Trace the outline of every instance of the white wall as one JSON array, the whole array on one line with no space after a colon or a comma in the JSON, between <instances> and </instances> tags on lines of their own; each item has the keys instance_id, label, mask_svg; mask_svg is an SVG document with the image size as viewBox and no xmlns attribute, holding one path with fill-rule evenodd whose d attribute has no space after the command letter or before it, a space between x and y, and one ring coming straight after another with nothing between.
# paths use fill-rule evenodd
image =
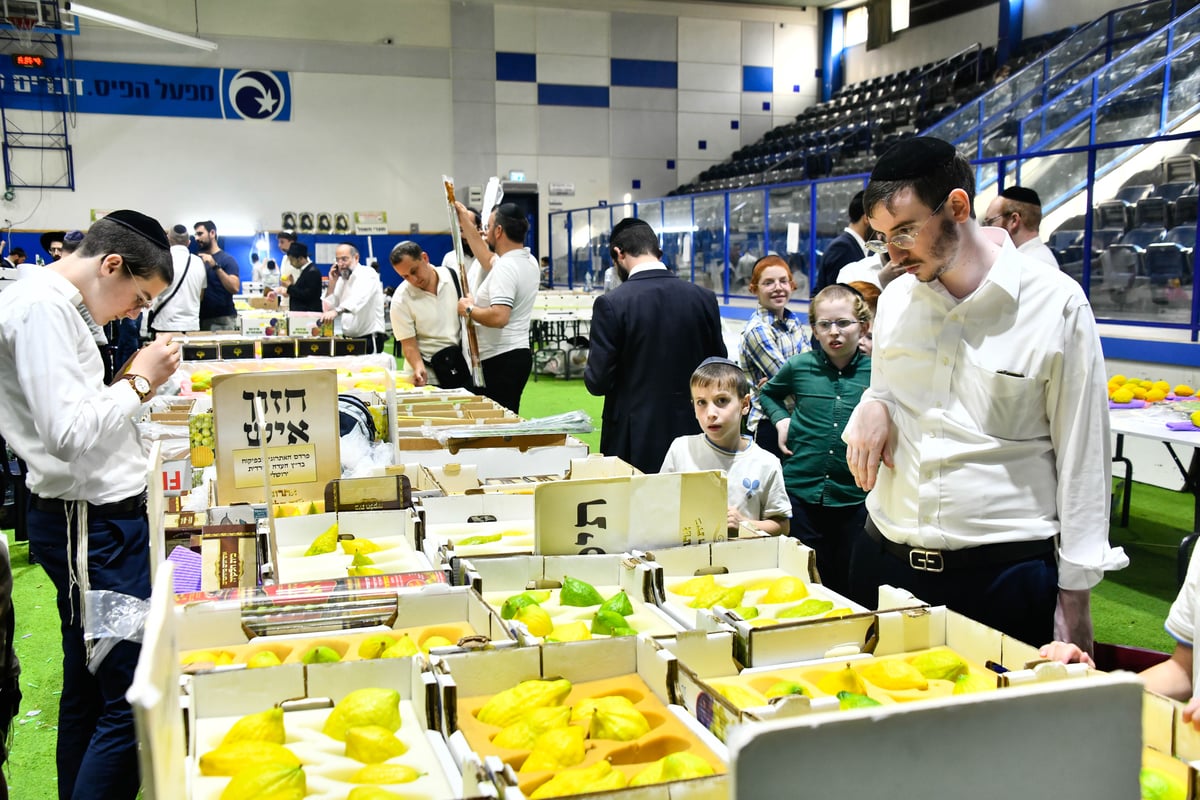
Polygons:
<instances>
[{"instance_id":1,"label":"white wall","mask_svg":"<svg viewBox=\"0 0 1200 800\"><path fill-rule=\"evenodd\" d=\"M540 185L542 211L551 211L548 183L573 184L575 195L554 199L567 208L663 195L816 101L817 10L625 0L482 2L435 0L357 0L352 4L294 0L107 0L104 9L219 42L216 53L206 53L87 23L73 45L78 60L208 67L252 67L289 71L293 89L291 122L263 123L89 114L76 116L69 130L75 165L76 192L18 189L15 200L0 204L0 216L25 229L84 228L92 210L132 205L171 221L212 217L226 234L278 229L281 211L387 210L392 229L446 230L447 220L440 194L440 175L452 173L460 185L482 185L489 176L517 169ZM607 86L611 57L678 61L677 88L610 87L608 108L538 105L537 84L496 81L496 51L534 53L539 82ZM773 67L775 84L771 92L743 92L742 65Z\"/></svg>"},{"instance_id":2,"label":"white wall","mask_svg":"<svg viewBox=\"0 0 1200 800\"><path fill-rule=\"evenodd\" d=\"M1059 30L1070 25L1076 25L1089 22L1114 9L1131 5L1136 0L1025 0L1024 6L1023 33L1026 38L1037 36Z\"/></svg>"}]
</instances>

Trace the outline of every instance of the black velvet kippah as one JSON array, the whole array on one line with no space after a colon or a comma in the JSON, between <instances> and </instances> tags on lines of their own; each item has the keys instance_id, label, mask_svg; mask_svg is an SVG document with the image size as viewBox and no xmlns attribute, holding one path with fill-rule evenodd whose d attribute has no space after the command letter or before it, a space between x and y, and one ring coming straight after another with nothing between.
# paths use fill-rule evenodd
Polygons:
<instances>
[{"instance_id":1,"label":"black velvet kippah","mask_svg":"<svg viewBox=\"0 0 1200 800\"><path fill-rule=\"evenodd\" d=\"M886 181L911 180L923 177L949 162L956 154L955 148L945 141L931 137L914 137L897 142L882 155L876 164L870 176L872 181Z\"/></svg>"},{"instance_id":2,"label":"black velvet kippah","mask_svg":"<svg viewBox=\"0 0 1200 800\"><path fill-rule=\"evenodd\" d=\"M614 238L621 233L636 226L644 226L652 229L650 225L642 219L631 217L619 221L613 228L610 235L610 240Z\"/></svg>"},{"instance_id":3,"label":"black velvet kippah","mask_svg":"<svg viewBox=\"0 0 1200 800\"><path fill-rule=\"evenodd\" d=\"M1000 193L1000 196L1017 202L1040 206L1041 204L1040 198L1036 191L1025 187L1017 186L1010 186Z\"/></svg>"},{"instance_id":4,"label":"black velvet kippah","mask_svg":"<svg viewBox=\"0 0 1200 800\"><path fill-rule=\"evenodd\" d=\"M116 223L141 236L148 241L164 250L169 250L170 246L165 233L159 222L151 217L136 211L124 209L111 212L103 218Z\"/></svg>"},{"instance_id":5,"label":"black velvet kippah","mask_svg":"<svg viewBox=\"0 0 1200 800\"><path fill-rule=\"evenodd\" d=\"M290 257L303 258L308 258L308 246L301 242L294 241L289 247L286 255Z\"/></svg>"}]
</instances>

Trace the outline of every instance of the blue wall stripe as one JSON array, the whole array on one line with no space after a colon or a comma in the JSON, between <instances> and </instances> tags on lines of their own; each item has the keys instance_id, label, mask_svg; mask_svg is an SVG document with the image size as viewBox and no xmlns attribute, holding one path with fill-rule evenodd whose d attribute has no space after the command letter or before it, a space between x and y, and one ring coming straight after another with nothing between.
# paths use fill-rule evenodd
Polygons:
<instances>
[{"instance_id":1,"label":"blue wall stripe","mask_svg":"<svg viewBox=\"0 0 1200 800\"><path fill-rule=\"evenodd\" d=\"M609 88L602 86L587 86L538 83L538 105L593 107L604 108L609 107Z\"/></svg>"},{"instance_id":2,"label":"blue wall stripe","mask_svg":"<svg viewBox=\"0 0 1200 800\"><path fill-rule=\"evenodd\" d=\"M496 80L505 81L536 82L536 55L531 53L496 52Z\"/></svg>"},{"instance_id":3,"label":"blue wall stripe","mask_svg":"<svg viewBox=\"0 0 1200 800\"><path fill-rule=\"evenodd\" d=\"M773 67L750 66L744 65L742 69L743 74L742 87L743 92L773 92Z\"/></svg>"},{"instance_id":4,"label":"blue wall stripe","mask_svg":"<svg viewBox=\"0 0 1200 800\"><path fill-rule=\"evenodd\" d=\"M646 87L651 88L678 88L678 66L676 62L633 59L622 59L612 58L611 63L611 73L610 84L614 86Z\"/></svg>"}]
</instances>

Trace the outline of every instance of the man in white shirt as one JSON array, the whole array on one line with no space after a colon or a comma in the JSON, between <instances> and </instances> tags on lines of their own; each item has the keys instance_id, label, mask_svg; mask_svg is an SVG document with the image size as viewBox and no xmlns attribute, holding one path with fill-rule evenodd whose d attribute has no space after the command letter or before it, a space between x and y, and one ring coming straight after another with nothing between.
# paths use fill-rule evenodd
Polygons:
<instances>
[{"instance_id":1,"label":"man in white shirt","mask_svg":"<svg viewBox=\"0 0 1200 800\"><path fill-rule=\"evenodd\" d=\"M873 229L878 230L891 260L906 270L878 299L871 382L844 431L848 463L858 485L869 492L867 533L851 560L851 596L868 600L882 582L906 588L922 600L948 607L1034 645L1054 638L1091 650L1090 590L1108 571L1128 564L1123 552L1108 546L1110 455L1105 367L1093 314L1077 283L1018 252L1003 232L979 227L973 217L974 168L945 141L920 136L898 143L879 158L863 200Z\"/></svg>"},{"instance_id":2,"label":"man in white shirt","mask_svg":"<svg viewBox=\"0 0 1200 800\"><path fill-rule=\"evenodd\" d=\"M335 250L336 261L329 274L329 282L324 299L327 309L323 316L323 321L329 322L341 316L343 336L367 339L374 352L382 352L386 338L384 328L382 284L377 271L359 264L359 253L351 243L341 243Z\"/></svg>"},{"instance_id":3,"label":"man in white shirt","mask_svg":"<svg viewBox=\"0 0 1200 800\"><path fill-rule=\"evenodd\" d=\"M458 314L475 324L486 395L514 413L519 413L520 399L532 368L532 353L529 340L532 312L539 286L540 267L524 243L530 225L523 211L514 203L502 203L491 215L486 234L486 246L497 255L481 284L458 301ZM473 248L477 255L485 248Z\"/></svg>"},{"instance_id":4,"label":"man in white shirt","mask_svg":"<svg viewBox=\"0 0 1200 800\"><path fill-rule=\"evenodd\" d=\"M394 247L389 256L393 269L404 280L393 296L390 313L393 333L400 346L406 364L412 368L414 386L430 384L452 389L470 385L470 374L459 375L457 370L451 370L452 374L439 374L435 364L430 363L438 352L448 348L457 348L461 354L461 323L456 310L460 294L456 277L449 268L432 266L427 255L416 242L404 241ZM456 359L459 366L466 366L465 358Z\"/></svg>"},{"instance_id":5,"label":"man in white shirt","mask_svg":"<svg viewBox=\"0 0 1200 800\"><path fill-rule=\"evenodd\" d=\"M1003 190L989 205L981 225L1000 227L1006 230L1019 251L1057 269L1059 265L1054 253L1039 237L1042 212L1040 198L1034 190L1019 186L1012 186Z\"/></svg>"},{"instance_id":6,"label":"man in white shirt","mask_svg":"<svg viewBox=\"0 0 1200 800\"><path fill-rule=\"evenodd\" d=\"M93 643L84 640L84 607L93 603L89 590L103 590L144 600L150 596L149 535L146 507L146 453L134 422L143 404L179 365L179 347L166 333L134 356L125 375L105 387L100 354L76 304L81 302L98 323L138 316L170 283L174 274L167 240L160 223L136 211L121 210L94 222L78 250L6 290L0 309L0 433L28 466L27 486L32 494L27 521L30 553L45 570L56 588L62 633L63 671L57 730L58 797L133 800L139 792L137 744L132 712L125 699L140 652L140 644L122 639L105 655L93 661Z\"/></svg>"},{"instance_id":7,"label":"man in white shirt","mask_svg":"<svg viewBox=\"0 0 1200 800\"><path fill-rule=\"evenodd\" d=\"M157 298L155 307L148 312L147 328L150 333L200 331L199 312L201 300L207 284L207 269L197 256L190 253L188 249L190 238L188 230L184 225L176 224L167 235L170 246L174 276L171 286Z\"/></svg>"},{"instance_id":8,"label":"man in white shirt","mask_svg":"<svg viewBox=\"0 0 1200 800\"><path fill-rule=\"evenodd\" d=\"M298 278L301 270L292 266L288 258L291 245L297 241L295 232L290 230L282 230L277 236L277 244L281 251L280 266L280 283L286 285L291 283Z\"/></svg>"}]
</instances>

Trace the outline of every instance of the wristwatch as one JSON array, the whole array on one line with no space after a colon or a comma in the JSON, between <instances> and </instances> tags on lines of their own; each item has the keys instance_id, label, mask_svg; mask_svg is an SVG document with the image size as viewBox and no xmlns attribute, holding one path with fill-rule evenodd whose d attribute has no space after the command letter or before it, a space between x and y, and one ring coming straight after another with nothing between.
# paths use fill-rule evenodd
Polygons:
<instances>
[{"instance_id":1,"label":"wristwatch","mask_svg":"<svg viewBox=\"0 0 1200 800\"><path fill-rule=\"evenodd\" d=\"M471 316L474 308L472 305L468 305L465 310L465 317L469 320L471 320Z\"/></svg>"},{"instance_id":2,"label":"wristwatch","mask_svg":"<svg viewBox=\"0 0 1200 800\"><path fill-rule=\"evenodd\" d=\"M137 394L140 402L144 402L152 395L152 388L150 383L144 376L133 374L125 374L121 379L128 382Z\"/></svg>"}]
</instances>

